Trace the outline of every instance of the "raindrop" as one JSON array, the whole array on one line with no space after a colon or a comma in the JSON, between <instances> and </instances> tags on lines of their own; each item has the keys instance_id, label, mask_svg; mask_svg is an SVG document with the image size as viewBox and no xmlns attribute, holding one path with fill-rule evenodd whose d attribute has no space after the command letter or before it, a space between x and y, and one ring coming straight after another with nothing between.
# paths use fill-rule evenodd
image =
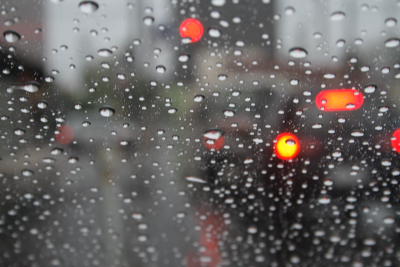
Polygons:
<instances>
[{"instance_id":1,"label":"raindrop","mask_svg":"<svg viewBox=\"0 0 400 267\"><path fill-rule=\"evenodd\" d=\"M384 217L384 221L383 219L384 224L389 225L393 224L395 221L396 220L392 217L386 217L385 219Z\"/></svg>"},{"instance_id":2,"label":"raindrop","mask_svg":"<svg viewBox=\"0 0 400 267\"><path fill-rule=\"evenodd\" d=\"M29 93L35 93L39 91L39 85L37 83L31 82L33 83L29 83L22 85L13 87L16 89L24 90L25 91Z\"/></svg>"},{"instance_id":3,"label":"raindrop","mask_svg":"<svg viewBox=\"0 0 400 267\"><path fill-rule=\"evenodd\" d=\"M8 43L14 43L21 39L20 33L19 35L18 33L14 31L8 30L3 33L3 35L5 39Z\"/></svg>"},{"instance_id":4,"label":"raindrop","mask_svg":"<svg viewBox=\"0 0 400 267\"><path fill-rule=\"evenodd\" d=\"M193 101L199 103L202 102L205 98L205 96L201 95L196 95L193 100L195 100Z\"/></svg>"},{"instance_id":5,"label":"raindrop","mask_svg":"<svg viewBox=\"0 0 400 267\"><path fill-rule=\"evenodd\" d=\"M190 57L190 56L186 54L183 54L178 57L179 62L182 62L183 63L188 61Z\"/></svg>"},{"instance_id":6,"label":"raindrop","mask_svg":"<svg viewBox=\"0 0 400 267\"><path fill-rule=\"evenodd\" d=\"M188 176L184 178L189 182L200 183L206 183L206 181L200 178L192 176Z\"/></svg>"},{"instance_id":7,"label":"raindrop","mask_svg":"<svg viewBox=\"0 0 400 267\"><path fill-rule=\"evenodd\" d=\"M235 114L235 112L231 110L225 110L224 112L224 116L227 117L233 117Z\"/></svg>"},{"instance_id":8,"label":"raindrop","mask_svg":"<svg viewBox=\"0 0 400 267\"><path fill-rule=\"evenodd\" d=\"M158 65L157 67L156 65L156 71L159 73L165 73L166 71L166 67L162 65Z\"/></svg>"},{"instance_id":9,"label":"raindrop","mask_svg":"<svg viewBox=\"0 0 400 267\"><path fill-rule=\"evenodd\" d=\"M336 43L337 47L343 47L345 45L346 41L343 39L339 39Z\"/></svg>"},{"instance_id":10,"label":"raindrop","mask_svg":"<svg viewBox=\"0 0 400 267\"><path fill-rule=\"evenodd\" d=\"M112 55L112 51L109 49L99 49L97 53L98 53L99 56L104 57L108 57Z\"/></svg>"},{"instance_id":11,"label":"raindrop","mask_svg":"<svg viewBox=\"0 0 400 267\"><path fill-rule=\"evenodd\" d=\"M99 112L102 117L110 117L114 115L115 114L115 110L113 108L107 107L103 107L99 109Z\"/></svg>"},{"instance_id":12,"label":"raindrop","mask_svg":"<svg viewBox=\"0 0 400 267\"><path fill-rule=\"evenodd\" d=\"M18 136L21 136L25 134L25 130L18 128L14 130L14 134Z\"/></svg>"},{"instance_id":13,"label":"raindrop","mask_svg":"<svg viewBox=\"0 0 400 267\"><path fill-rule=\"evenodd\" d=\"M91 124L91 122L89 121L84 121L83 123L82 121L82 126L85 127L89 127Z\"/></svg>"},{"instance_id":14,"label":"raindrop","mask_svg":"<svg viewBox=\"0 0 400 267\"><path fill-rule=\"evenodd\" d=\"M291 16L289 15L293 15L295 12L296 11L294 7L288 6L290 7L286 7L285 10L285 14Z\"/></svg>"},{"instance_id":15,"label":"raindrop","mask_svg":"<svg viewBox=\"0 0 400 267\"><path fill-rule=\"evenodd\" d=\"M394 18L387 18L385 21L385 25L388 27L393 27L397 24L397 20Z\"/></svg>"},{"instance_id":16,"label":"raindrop","mask_svg":"<svg viewBox=\"0 0 400 267\"><path fill-rule=\"evenodd\" d=\"M219 74L218 76L218 80L223 81L225 81L226 80L228 76L225 74Z\"/></svg>"},{"instance_id":17,"label":"raindrop","mask_svg":"<svg viewBox=\"0 0 400 267\"><path fill-rule=\"evenodd\" d=\"M220 30L219 30L215 28L210 28L208 32L210 36L211 37L215 38L219 38L221 35L221 34Z\"/></svg>"},{"instance_id":18,"label":"raindrop","mask_svg":"<svg viewBox=\"0 0 400 267\"><path fill-rule=\"evenodd\" d=\"M251 234L256 234L258 230L256 226L250 226L247 230L248 233Z\"/></svg>"},{"instance_id":19,"label":"raindrop","mask_svg":"<svg viewBox=\"0 0 400 267\"><path fill-rule=\"evenodd\" d=\"M218 130L210 130L206 132L205 132L203 136L207 139L216 140L217 140L223 135L222 131Z\"/></svg>"},{"instance_id":20,"label":"raindrop","mask_svg":"<svg viewBox=\"0 0 400 267\"><path fill-rule=\"evenodd\" d=\"M155 17L147 16L143 18L143 21L146 26L151 26L154 22L154 18Z\"/></svg>"},{"instance_id":21,"label":"raindrop","mask_svg":"<svg viewBox=\"0 0 400 267\"><path fill-rule=\"evenodd\" d=\"M225 5L225 2L227 1L223 0L211 0L211 4L214 6L221 6Z\"/></svg>"},{"instance_id":22,"label":"raindrop","mask_svg":"<svg viewBox=\"0 0 400 267\"><path fill-rule=\"evenodd\" d=\"M354 131L351 133L351 136L356 137L360 137L364 136L364 133L362 131L358 130Z\"/></svg>"},{"instance_id":23,"label":"raindrop","mask_svg":"<svg viewBox=\"0 0 400 267\"><path fill-rule=\"evenodd\" d=\"M322 76L326 79L334 79L335 78L335 74L327 73Z\"/></svg>"},{"instance_id":24,"label":"raindrop","mask_svg":"<svg viewBox=\"0 0 400 267\"><path fill-rule=\"evenodd\" d=\"M293 48L289 50L289 55L294 58L305 58L308 54L308 53L305 49L298 47L294 48Z\"/></svg>"},{"instance_id":25,"label":"raindrop","mask_svg":"<svg viewBox=\"0 0 400 267\"><path fill-rule=\"evenodd\" d=\"M321 197L318 201L319 204L323 204L325 205L330 203L331 201L332 200L328 197Z\"/></svg>"},{"instance_id":26,"label":"raindrop","mask_svg":"<svg viewBox=\"0 0 400 267\"><path fill-rule=\"evenodd\" d=\"M32 176L34 173L33 171L28 169L23 169L25 170L22 170L21 174L26 177Z\"/></svg>"},{"instance_id":27,"label":"raindrop","mask_svg":"<svg viewBox=\"0 0 400 267\"><path fill-rule=\"evenodd\" d=\"M41 101L37 103L37 107L40 109L46 109L48 105L47 102L43 101Z\"/></svg>"},{"instance_id":28,"label":"raindrop","mask_svg":"<svg viewBox=\"0 0 400 267\"><path fill-rule=\"evenodd\" d=\"M367 93L374 93L377 88L377 86L375 85L368 85L364 88L364 92Z\"/></svg>"},{"instance_id":29,"label":"raindrop","mask_svg":"<svg viewBox=\"0 0 400 267\"><path fill-rule=\"evenodd\" d=\"M289 145L296 145L296 141L290 138L286 140L285 143Z\"/></svg>"},{"instance_id":30,"label":"raindrop","mask_svg":"<svg viewBox=\"0 0 400 267\"><path fill-rule=\"evenodd\" d=\"M389 48L391 48L398 47L400 44L400 39L395 38L391 38L385 41L385 46Z\"/></svg>"},{"instance_id":31,"label":"raindrop","mask_svg":"<svg viewBox=\"0 0 400 267\"><path fill-rule=\"evenodd\" d=\"M177 111L177 109L175 108L170 108L169 110L168 108L168 113L171 114L175 114Z\"/></svg>"},{"instance_id":32,"label":"raindrop","mask_svg":"<svg viewBox=\"0 0 400 267\"><path fill-rule=\"evenodd\" d=\"M341 11L336 11L338 12L333 12L330 17L331 20L334 21L340 21L344 19L345 17L345 13Z\"/></svg>"},{"instance_id":33,"label":"raindrop","mask_svg":"<svg viewBox=\"0 0 400 267\"><path fill-rule=\"evenodd\" d=\"M99 6L96 2L92 1L82 1L79 5L81 12L88 14L90 14L96 11L99 7Z\"/></svg>"}]
</instances>

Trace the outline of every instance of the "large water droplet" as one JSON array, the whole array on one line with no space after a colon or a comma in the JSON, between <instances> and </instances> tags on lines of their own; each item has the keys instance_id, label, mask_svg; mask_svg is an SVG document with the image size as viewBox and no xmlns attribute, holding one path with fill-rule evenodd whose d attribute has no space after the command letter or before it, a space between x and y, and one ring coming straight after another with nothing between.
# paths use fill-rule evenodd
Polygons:
<instances>
[{"instance_id":1,"label":"large water droplet","mask_svg":"<svg viewBox=\"0 0 400 267\"><path fill-rule=\"evenodd\" d=\"M218 38L221 36L221 33L219 29L214 28L210 28L208 32L208 34L211 36L209 37Z\"/></svg>"},{"instance_id":2,"label":"large water droplet","mask_svg":"<svg viewBox=\"0 0 400 267\"><path fill-rule=\"evenodd\" d=\"M115 114L115 110L113 108L107 107L103 107L99 109L99 112L102 117L110 117L114 115Z\"/></svg>"},{"instance_id":3,"label":"large water droplet","mask_svg":"<svg viewBox=\"0 0 400 267\"><path fill-rule=\"evenodd\" d=\"M26 177L32 176L34 173L33 171L28 169L25 169L21 171L21 174Z\"/></svg>"},{"instance_id":4,"label":"large water droplet","mask_svg":"<svg viewBox=\"0 0 400 267\"><path fill-rule=\"evenodd\" d=\"M385 46L389 48L391 48L398 47L400 44L400 39L395 38L391 38L385 41Z\"/></svg>"},{"instance_id":5,"label":"large water droplet","mask_svg":"<svg viewBox=\"0 0 400 267\"><path fill-rule=\"evenodd\" d=\"M231 110L225 110L224 112L224 116L227 117L233 117L235 114L235 112Z\"/></svg>"},{"instance_id":6,"label":"large water droplet","mask_svg":"<svg viewBox=\"0 0 400 267\"><path fill-rule=\"evenodd\" d=\"M166 67L162 65L158 65L157 67L156 65L156 71L159 73L165 73L166 71Z\"/></svg>"},{"instance_id":7,"label":"large water droplet","mask_svg":"<svg viewBox=\"0 0 400 267\"><path fill-rule=\"evenodd\" d=\"M20 33L19 35L18 33L14 31L8 30L3 33L3 35L5 39L8 43L14 43L21 39Z\"/></svg>"},{"instance_id":8,"label":"large water droplet","mask_svg":"<svg viewBox=\"0 0 400 267\"><path fill-rule=\"evenodd\" d=\"M188 182L201 183L206 183L206 181L200 178L192 176L188 176L185 178Z\"/></svg>"},{"instance_id":9,"label":"large water droplet","mask_svg":"<svg viewBox=\"0 0 400 267\"><path fill-rule=\"evenodd\" d=\"M202 95L196 95L193 100L195 100L193 101L198 103L201 102L206 98Z\"/></svg>"},{"instance_id":10,"label":"large water droplet","mask_svg":"<svg viewBox=\"0 0 400 267\"><path fill-rule=\"evenodd\" d=\"M35 83L37 82L32 82L30 83L29 83L22 85L12 87L15 89L23 90L29 93L34 93L39 91L39 84Z\"/></svg>"},{"instance_id":11,"label":"large water droplet","mask_svg":"<svg viewBox=\"0 0 400 267\"><path fill-rule=\"evenodd\" d=\"M225 2L227 1L223 0L211 0L211 4L214 6L221 6L225 5Z\"/></svg>"},{"instance_id":12,"label":"large water droplet","mask_svg":"<svg viewBox=\"0 0 400 267\"><path fill-rule=\"evenodd\" d=\"M186 62L189 60L190 56L186 54L181 54L178 58L179 62L183 62L181 63Z\"/></svg>"},{"instance_id":13,"label":"large water droplet","mask_svg":"<svg viewBox=\"0 0 400 267\"><path fill-rule=\"evenodd\" d=\"M333 12L330 17L331 20L334 21L340 21L344 19L345 17L345 13L341 11L335 11L337 12Z\"/></svg>"},{"instance_id":14,"label":"large water droplet","mask_svg":"<svg viewBox=\"0 0 400 267\"><path fill-rule=\"evenodd\" d=\"M308 54L308 53L305 49L298 47L296 47L289 50L289 55L294 58L303 58L307 56Z\"/></svg>"},{"instance_id":15,"label":"large water droplet","mask_svg":"<svg viewBox=\"0 0 400 267\"><path fill-rule=\"evenodd\" d=\"M154 22L154 17L150 16L147 16L143 18L143 21L146 26L151 26Z\"/></svg>"},{"instance_id":16,"label":"large water droplet","mask_svg":"<svg viewBox=\"0 0 400 267\"><path fill-rule=\"evenodd\" d=\"M98 52L97 52L99 56L104 57L108 57L112 55L112 51L109 49L105 49L105 48L103 49L99 49Z\"/></svg>"},{"instance_id":17,"label":"large water droplet","mask_svg":"<svg viewBox=\"0 0 400 267\"><path fill-rule=\"evenodd\" d=\"M364 88L364 92L367 93L374 93L377 88L376 85L368 85Z\"/></svg>"},{"instance_id":18,"label":"large water droplet","mask_svg":"<svg viewBox=\"0 0 400 267\"><path fill-rule=\"evenodd\" d=\"M99 7L99 6L96 2L92 1L82 1L79 5L81 12L88 14L90 14L96 11Z\"/></svg>"},{"instance_id":19,"label":"large water droplet","mask_svg":"<svg viewBox=\"0 0 400 267\"><path fill-rule=\"evenodd\" d=\"M393 27L397 24L397 20L394 18L387 18L385 21L385 25L388 27Z\"/></svg>"}]
</instances>

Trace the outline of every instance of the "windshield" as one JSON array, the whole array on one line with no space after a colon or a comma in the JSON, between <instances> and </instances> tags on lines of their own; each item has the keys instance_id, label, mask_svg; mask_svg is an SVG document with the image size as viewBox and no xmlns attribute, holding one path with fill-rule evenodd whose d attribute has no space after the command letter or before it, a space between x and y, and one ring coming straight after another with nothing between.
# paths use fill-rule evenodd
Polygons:
<instances>
[{"instance_id":1,"label":"windshield","mask_svg":"<svg viewBox=\"0 0 400 267\"><path fill-rule=\"evenodd\" d=\"M395 266L399 264L400 87L400 2L396 0L338 0L332 1L208 0L204 1L120 0L72 1L61 0L1 1L0 17L0 266L18 267L23 266L166 266L177 267L262 266Z\"/></svg>"}]
</instances>

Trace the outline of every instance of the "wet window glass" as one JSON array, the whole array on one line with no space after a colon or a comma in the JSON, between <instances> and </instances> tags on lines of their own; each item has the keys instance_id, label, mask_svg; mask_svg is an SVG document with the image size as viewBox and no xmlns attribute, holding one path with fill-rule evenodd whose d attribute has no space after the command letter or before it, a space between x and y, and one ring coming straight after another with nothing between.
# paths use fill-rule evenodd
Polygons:
<instances>
[{"instance_id":1,"label":"wet window glass","mask_svg":"<svg viewBox=\"0 0 400 267\"><path fill-rule=\"evenodd\" d=\"M260 266L398 266L400 259L400 118L400 30L399 26L400 2L396 0L308 0L304 1L242 0L102 0L86 1L52 0L12 1L2 0L0 8L0 266L16 267L65 266L164 266L179 267Z\"/></svg>"}]
</instances>

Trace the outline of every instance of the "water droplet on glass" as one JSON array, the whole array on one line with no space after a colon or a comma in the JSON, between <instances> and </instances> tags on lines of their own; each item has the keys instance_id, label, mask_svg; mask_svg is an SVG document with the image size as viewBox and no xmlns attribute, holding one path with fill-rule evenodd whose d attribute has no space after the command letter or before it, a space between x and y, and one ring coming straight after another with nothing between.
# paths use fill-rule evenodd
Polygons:
<instances>
[{"instance_id":1,"label":"water droplet on glass","mask_svg":"<svg viewBox=\"0 0 400 267\"><path fill-rule=\"evenodd\" d=\"M178 57L179 62L182 62L183 63L188 61L190 57L190 56L186 54L183 54Z\"/></svg>"},{"instance_id":2,"label":"water droplet on glass","mask_svg":"<svg viewBox=\"0 0 400 267\"><path fill-rule=\"evenodd\" d=\"M210 28L208 32L210 36L211 37L215 38L219 38L221 35L221 34L220 30L219 30L215 28Z\"/></svg>"},{"instance_id":3,"label":"water droplet on glass","mask_svg":"<svg viewBox=\"0 0 400 267\"><path fill-rule=\"evenodd\" d=\"M296 145L296 141L292 139L288 138L290 139L288 139L284 142L289 145Z\"/></svg>"},{"instance_id":4,"label":"water droplet on glass","mask_svg":"<svg viewBox=\"0 0 400 267\"><path fill-rule=\"evenodd\" d=\"M103 107L99 109L99 112L102 117L110 117L114 115L115 114L115 110L113 108L107 107Z\"/></svg>"},{"instance_id":5,"label":"water droplet on glass","mask_svg":"<svg viewBox=\"0 0 400 267\"><path fill-rule=\"evenodd\" d=\"M400 44L400 39L395 38L391 38L385 41L385 45L387 48L391 48L398 47Z\"/></svg>"},{"instance_id":6,"label":"water droplet on glass","mask_svg":"<svg viewBox=\"0 0 400 267\"><path fill-rule=\"evenodd\" d=\"M341 11L335 11L337 12L333 12L330 17L331 20L334 21L340 21L344 19L345 17L345 13Z\"/></svg>"},{"instance_id":7,"label":"water droplet on glass","mask_svg":"<svg viewBox=\"0 0 400 267\"><path fill-rule=\"evenodd\" d=\"M44 109L47 108L48 105L47 102L41 101L37 103L37 107L40 109Z\"/></svg>"},{"instance_id":8,"label":"water droplet on glass","mask_svg":"<svg viewBox=\"0 0 400 267\"><path fill-rule=\"evenodd\" d=\"M218 76L218 80L223 81L225 81L226 80L228 76L225 74L219 74Z\"/></svg>"},{"instance_id":9,"label":"water droplet on glass","mask_svg":"<svg viewBox=\"0 0 400 267\"><path fill-rule=\"evenodd\" d=\"M25 130L18 128L14 130L14 134L18 136L21 136L25 134Z\"/></svg>"},{"instance_id":10,"label":"water droplet on glass","mask_svg":"<svg viewBox=\"0 0 400 267\"><path fill-rule=\"evenodd\" d=\"M155 17L147 16L143 18L143 21L146 26L151 26L154 22L154 18Z\"/></svg>"},{"instance_id":11,"label":"water droplet on glass","mask_svg":"<svg viewBox=\"0 0 400 267\"><path fill-rule=\"evenodd\" d=\"M203 95L196 95L193 100L198 103L202 102L205 98Z\"/></svg>"},{"instance_id":12,"label":"water droplet on glass","mask_svg":"<svg viewBox=\"0 0 400 267\"><path fill-rule=\"evenodd\" d=\"M200 178L192 176L188 176L184 178L189 182L200 183L206 183L206 181Z\"/></svg>"},{"instance_id":13,"label":"water droplet on glass","mask_svg":"<svg viewBox=\"0 0 400 267\"><path fill-rule=\"evenodd\" d=\"M21 39L20 33L19 35L18 33L14 31L8 30L3 33L3 35L5 39L8 43L14 43Z\"/></svg>"},{"instance_id":14,"label":"water droplet on glass","mask_svg":"<svg viewBox=\"0 0 400 267\"><path fill-rule=\"evenodd\" d=\"M308 53L305 49L298 47L294 48L293 48L289 50L289 55L294 58L305 58L308 54Z\"/></svg>"},{"instance_id":15,"label":"water droplet on glass","mask_svg":"<svg viewBox=\"0 0 400 267\"><path fill-rule=\"evenodd\" d=\"M388 27L393 27L397 24L397 20L394 18L387 18L385 21L385 25Z\"/></svg>"},{"instance_id":16,"label":"water droplet on glass","mask_svg":"<svg viewBox=\"0 0 400 267\"><path fill-rule=\"evenodd\" d=\"M377 86L375 85L368 85L364 88L364 92L367 93L374 93L377 88Z\"/></svg>"},{"instance_id":17,"label":"water droplet on glass","mask_svg":"<svg viewBox=\"0 0 400 267\"><path fill-rule=\"evenodd\" d=\"M206 132L203 135L206 139L217 140L223 135L222 131L218 130L210 130Z\"/></svg>"},{"instance_id":18,"label":"water droplet on glass","mask_svg":"<svg viewBox=\"0 0 400 267\"><path fill-rule=\"evenodd\" d=\"M221 6L225 5L225 2L227 1L223 0L211 0L211 4L214 6Z\"/></svg>"},{"instance_id":19,"label":"water droplet on glass","mask_svg":"<svg viewBox=\"0 0 400 267\"><path fill-rule=\"evenodd\" d=\"M82 1L79 5L81 12L88 14L95 12L99 7L99 6L96 2L92 1Z\"/></svg>"},{"instance_id":20,"label":"water droplet on glass","mask_svg":"<svg viewBox=\"0 0 400 267\"><path fill-rule=\"evenodd\" d=\"M26 177L32 176L34 173L33 171L28 169L23 169L25 170L22 170L21 174Z\"/></svg>"},{"instance_id":21,"label":"water droplet on glass","mask_svg":"<svg viewBox=\"0 0 400 267\"><path fill-rule=\"evenodd\" d=\"M170 108L169 110L168 108L168 113L171 114L175 114L177 111L177 109L175 108Z\"/></svg>"},{"instance_id":22,"label":"water droplet on glass","mask_svg":"<svg viewBox=\"0 0 400 267\"><path fill-rule=\"evenodd\" d=\"M325 205L330 203L331 201L332 200L328 197L321 197L320 199L319 197L318 203L321 204Z\"/></svg>"},{"instance_id":23,"label":"water droplet on glass","mask_svg":"<svg viewBox=\"0 0 400 267\"><path fill-rule=\"evenodd\" d=\"M159 73L165 73L166 71L166 67L162 65L158 65L157 67L156 65L156 71Z\"/></svg>"},{"instance_id":24,"label":"water droplet on glass","mask_svg":"<svg viewBox=\"0 0 400 267\"><path fill-rule=\"evenodd\" d=\"M364 136L364 133L362 131L358 130L354 131L351 133L351 136L356 137L360 137Z\"/></svg>"},{"instance_id":25,"label":"water droplet on glass","mask_svg":"<svg viewBox=\"0 0 400 267\"><path fill-rule=\"evenodd\" d=\"M289 16L294 14L296 10L295 9L294 7L288 6L290 7L286 7L285 10L285 14Z\"/></svg>"},{"instance_id":26,"label":"water droplet on glass","mask_svg":"<svg viewBox=\"0 0 400 267\"><path fill-rule=\"evenodd\" d=\"M225 110L224 112L224 116L227 117L233 117L235 115L234 111L230 110Z\"/></svg>"},{"instance_id":27,"label":"water droplet on glass","mask_svg":"<svg viewBox=\"0 0 400 267\"><path fill-rule=\"evenodd\" d=\"M389 225L393 224L395 221L396 220L392 217L386 217L385 219L384 217L384 221L383 219L384 224Z\"/></svg>"},{"instance_id":28,"label":"water droplet on glass","mask_svg":"<svg viewBox=\"0 0 400 267\"><path fill-rule=\"evenodd\" d=\"M256 234L258 230L256 226L250 226L249 228L248 226L247 232L251 234Z\"/></svg>"},{"instance_id":29,"label":"water droplet on glass","mask_svg":"<svg viewBox=\"0 0 400 267\"><path fill-rule=\"evenodd\" d=\"M99 49L101 50L97 50L99 51L97 52L99 56L104 57L108 57L112 55L112 51L109 49Z\"/></svg>"},{"instance_id":30,"label":"water droplet on glass","mask_svg":"<svg viewBox=\"0 0 400 267\"><path fill-rule=\"evenodd\" d=\"M13 87L16 89L24 90L25 91L29 93L35 93L39 91L39 85L37 83L31 82L33 83L29 83L22 85Z\"/></svg>"}]
</instances>

